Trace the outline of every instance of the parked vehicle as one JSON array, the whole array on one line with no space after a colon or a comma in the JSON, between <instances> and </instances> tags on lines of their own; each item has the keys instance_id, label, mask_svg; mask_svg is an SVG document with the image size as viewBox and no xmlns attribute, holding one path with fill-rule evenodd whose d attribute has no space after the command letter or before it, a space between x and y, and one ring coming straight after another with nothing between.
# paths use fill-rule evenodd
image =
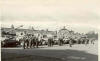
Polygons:
<instances>
[{"instance_id":1,"label":"parked vehicle","mask_svg":"<svg viewBox=\"0 0 100 61\"><path fill-rule=\"evenodd\" d=\"M7 35L4 40L4 37L3 40L1 42L1 47L15 47L19 45L20 43L20 42L16 40L15 36L11 35Z\"/></svg>"}]
</instances>

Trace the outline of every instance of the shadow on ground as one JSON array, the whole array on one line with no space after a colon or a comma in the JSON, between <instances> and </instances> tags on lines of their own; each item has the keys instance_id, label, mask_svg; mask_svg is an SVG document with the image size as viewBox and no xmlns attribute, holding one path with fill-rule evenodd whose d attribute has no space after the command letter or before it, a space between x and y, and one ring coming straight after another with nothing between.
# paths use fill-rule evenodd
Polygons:
<instances>
[{"instance_id":1,"label":"shadow on ground","mask_svg":"<svg viewBox=\"0 0 100 61\"><path fill-rule=\"evenodd\" d=\"M1 50L1 57L2 61L19 61L17 60L23 61L21 60L28 61L98 61L98 55L94 55L83 51L72 50L66 49L68 50L54 50L40 49L36 50L32 49L25 49L27 50L19 49L21 50L15 49L6 49L8 50L4 49L6 50Z\"/></svg>"}]
</instances>

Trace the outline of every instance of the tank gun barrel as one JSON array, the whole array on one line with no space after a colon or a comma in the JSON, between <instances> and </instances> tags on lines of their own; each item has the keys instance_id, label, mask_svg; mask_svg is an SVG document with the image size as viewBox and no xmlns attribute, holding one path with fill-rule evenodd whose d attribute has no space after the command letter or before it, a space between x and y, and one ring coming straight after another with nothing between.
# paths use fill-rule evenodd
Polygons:
<instances>
[{"instance_id":1,"label":"tank gun barrel","mask_svg":"<svg viewBox=\"0 0 100 61\"><path fill-rule=\"evenodd\" d=\"M20 28L21 27L23 27L23 25L20 25L19 27L12 29L15 30L16 30ZM13 31L11 30L7 32Z\"/></svg>"}]
</instances>

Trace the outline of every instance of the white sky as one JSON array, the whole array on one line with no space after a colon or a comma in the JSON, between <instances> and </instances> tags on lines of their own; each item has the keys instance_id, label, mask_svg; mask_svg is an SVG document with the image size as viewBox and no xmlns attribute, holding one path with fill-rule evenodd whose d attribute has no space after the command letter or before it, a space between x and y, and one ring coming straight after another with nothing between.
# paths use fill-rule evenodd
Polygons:
<instances>
[{"instance_id":1,"label":"white sky","mask_svg":"<svg viewBox=\"0 0 100 61\"><path fill-rule=\"evenodd\" d=\"M76 30L74 31L81 32L86 32L94 30L96 31L100 28L99 23L100 25L100 0L2 0L0 5L1 7L1 19L0 21L3 23L1 23L3 27L10 27L12 23L13 24L17 27L22 24L25 26L22 28L29 28L29 26L33 26L36 29L44 29L49 28L49 30L57 30L63 26L68 26L65 28Z\"/></svg>"}]
</instances>

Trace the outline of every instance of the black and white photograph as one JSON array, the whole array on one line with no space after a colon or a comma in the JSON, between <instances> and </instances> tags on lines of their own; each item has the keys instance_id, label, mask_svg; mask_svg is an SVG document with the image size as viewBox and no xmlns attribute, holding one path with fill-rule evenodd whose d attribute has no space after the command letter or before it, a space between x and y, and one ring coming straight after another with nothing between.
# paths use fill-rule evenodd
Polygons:
<instances>
[{"instance_id":1,"label":"black and white photograph","mask_svg":"<svg viewBox=\"0 0 100 61\"><path fill-rule=\"evenodd\" d=\"M100 23L100 0L1 0L0 3L0 30L1 54L1 61L99 61L99 39Z\"/></svg>"}]
</instances>

